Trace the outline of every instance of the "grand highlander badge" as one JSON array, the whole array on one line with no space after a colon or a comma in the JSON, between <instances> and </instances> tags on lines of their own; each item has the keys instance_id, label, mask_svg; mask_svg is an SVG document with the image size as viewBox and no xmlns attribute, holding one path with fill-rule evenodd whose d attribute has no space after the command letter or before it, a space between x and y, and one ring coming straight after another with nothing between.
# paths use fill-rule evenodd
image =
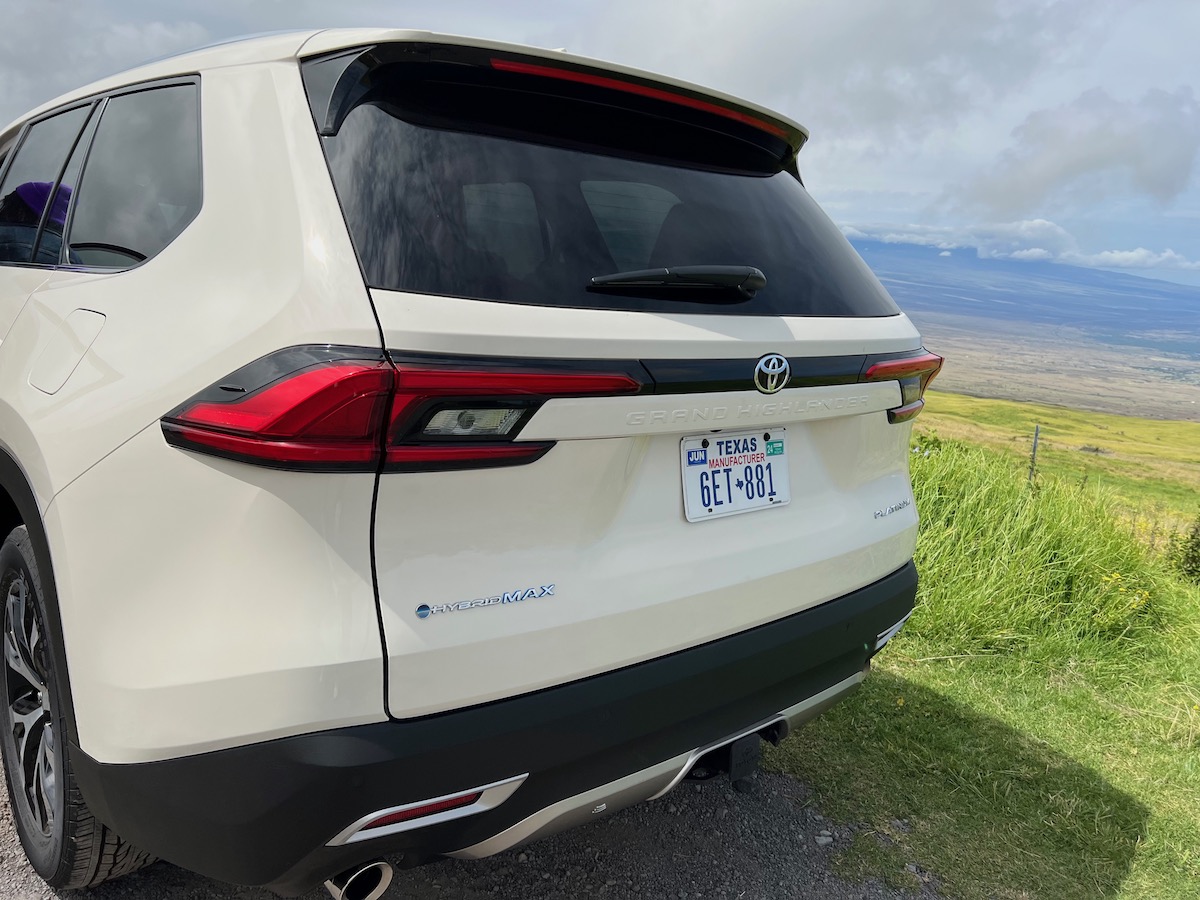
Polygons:
<instances>
[{"instance_id":1,"label":"grand highlander badge","mask_svg":"<svg viewBox=\"0 0 1200 900\"><path fill-rule=\"evenodd\" d=\"M778 354L769 354L762 357L758 362L755 368L753 381L757 389L764 394L773 394L785 387L790 378L790 366L786 358Z\"/></svg>"}]
</instances>

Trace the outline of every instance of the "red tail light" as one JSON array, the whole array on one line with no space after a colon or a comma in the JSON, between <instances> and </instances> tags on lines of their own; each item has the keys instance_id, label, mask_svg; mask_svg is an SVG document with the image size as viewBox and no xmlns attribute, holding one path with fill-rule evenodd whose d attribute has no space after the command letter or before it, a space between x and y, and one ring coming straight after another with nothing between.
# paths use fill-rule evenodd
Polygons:
<instances>
[{"instance_id":1,"label":"red tail light","mask_svg":"<svg viewBox=\"0 0 1200 900\"><path fill-rule=\"evenodd\" d=\"M940 370L944 360L939 356L926 352L919 355L878 362L869 367L863 377L864 381L900 381L902 396L901 406L888 410L889 423L898 423L911 420L919 414L924 404L923 395L928 385Z\"/></svg>"},{"instance_id":2,"label":"red tail light","mask_svg":"<svg viewBox=\"0 0 1200 900\"><path fill-rule=\"evenodd\" d=\"M231 400L191 400L165 418L161 424L168 442L180 447L281 468L330 468L364 472L376 468L381 450L380 423L387 410L394 380L393 370L384 362L349 361L340 361L301 371L253 392L234 392Z\"/></svg>"},{"instance_id":3,"label":"red tail light","mask_svg":"<svg viewBox=\"0 0 1200 900\"><path fill-rule=\"evenodd\" d=\"M414 364L393 365L383 359L340 358L347 348L293 348L258 360L189 400L161 420L166 441L180 448L285 469L351 471L456 469L521 464L540 458L554 443L514 441L522 426L545 401L556 397L598 396L637 393L643 387L637 379L622 373L534 371Z\"/></svg>"}]
</instances>

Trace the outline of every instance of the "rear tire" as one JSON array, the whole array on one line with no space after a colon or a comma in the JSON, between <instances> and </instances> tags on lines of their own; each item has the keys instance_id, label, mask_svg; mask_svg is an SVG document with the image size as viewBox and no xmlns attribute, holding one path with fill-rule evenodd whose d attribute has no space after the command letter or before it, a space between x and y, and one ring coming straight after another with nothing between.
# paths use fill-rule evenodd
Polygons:
<instances>
[{"instance_id":1,"label":"rear tire","mask_svg":"<svg viewBox=\"0 0 1200 900\"><path fill-rule=\"evenodd\" d=\"M125 842L92 816L76 784L65 743L63 692L56 675L61 652L45 626L47 620L40 578L27 529L23 525L12 531L0 548L0 632L4 655L0 667L0 745L13 817L22 846L34 870L54 888L83 888L135 871L155 859Z\"/></svg>"}]
</instances>

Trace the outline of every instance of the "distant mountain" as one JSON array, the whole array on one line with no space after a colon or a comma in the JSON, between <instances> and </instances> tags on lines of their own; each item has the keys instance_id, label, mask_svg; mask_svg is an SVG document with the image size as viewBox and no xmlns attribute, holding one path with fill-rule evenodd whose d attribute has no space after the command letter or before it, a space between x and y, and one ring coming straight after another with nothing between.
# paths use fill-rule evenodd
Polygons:
<instances>
[{"instance_id":1,"label":"distant mountain","mask_svg":"<svg viewBox=\"0 0 1200 900\"><path fill-rule=\"evenodd\" d=\"M1200 358L1200 288L1118 273L1045 262L979 259L973 250L954 250L946 257L938 248L857 240L853 244L905 311L920 325L923 319L951 315L1045 327L1064 326L1081 331L1093 340L1112 345L1139 347Z\"/></svg>"}]
</instances>

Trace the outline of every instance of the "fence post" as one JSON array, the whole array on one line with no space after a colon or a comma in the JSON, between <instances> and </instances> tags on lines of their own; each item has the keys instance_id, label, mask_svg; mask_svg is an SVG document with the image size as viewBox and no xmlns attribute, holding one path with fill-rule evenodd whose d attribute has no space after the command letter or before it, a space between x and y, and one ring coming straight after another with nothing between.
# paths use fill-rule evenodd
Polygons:
<instances>
[{"instance_id":1,"label":"fence post","mask_svg":"<svg viewBox=\"0 0 1200 900\"><path fill-rule=\"evenodd\" d=\"M1028 481L1031 483L1035 473L1037 452L1039 440L1040 428L1040 424L1035 424L1035 431L1033 439L1031 457L1029 470Z\"/></svg>"}]
</instances>

